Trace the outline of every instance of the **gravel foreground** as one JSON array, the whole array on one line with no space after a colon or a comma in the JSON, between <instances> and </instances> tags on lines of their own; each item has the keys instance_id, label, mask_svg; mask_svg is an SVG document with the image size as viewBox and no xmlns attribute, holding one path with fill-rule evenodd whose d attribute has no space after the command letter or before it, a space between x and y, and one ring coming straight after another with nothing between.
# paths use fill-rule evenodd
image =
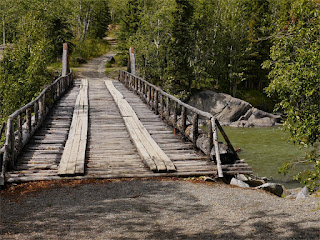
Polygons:
<instances>
[{"instance_id":1,"label":"gravel foreground","mask_svg":"<svg viewBox=\"0 0 320 240\"><path fill-rule=\"evenodd\" d=\"M125 181L107 181L95 183L75 184L52 184L48 187L34 191L17 194L6 191L1 195L0 210L0 239L125 239L320 239L320 197L310 197L304 200L282 199L259 190L234 188L227 185L214 183L204 183L176 180L165 181L159 180L127 180Z\"/></svg>"}]
</instances>

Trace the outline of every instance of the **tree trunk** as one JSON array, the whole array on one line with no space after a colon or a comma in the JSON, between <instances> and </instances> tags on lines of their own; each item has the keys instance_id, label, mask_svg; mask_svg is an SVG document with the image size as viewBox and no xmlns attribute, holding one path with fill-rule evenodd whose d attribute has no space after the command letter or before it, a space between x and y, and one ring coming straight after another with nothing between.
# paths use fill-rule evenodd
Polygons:
<instances>
[{"instance_id":1,"label":"tree trunk","mask_svg":"<svg viewBox=\"0 0 320 240\"><path fill-rule=\"evenodd\" d=\"M235 79L233 79L233 97L236 97L237 85L237 80Z\"/></svg>"},{"instance_id":2,"label":"tree trunk","mask_svg":"<svg viewBox=\"0 0 320 240\"><path fill-rule=\"evenodd\" d=\"M3 45L7 44L6 43L6 34L5 23L4 18L2 24L3 22Z\"/></svg>"}]
</instances>

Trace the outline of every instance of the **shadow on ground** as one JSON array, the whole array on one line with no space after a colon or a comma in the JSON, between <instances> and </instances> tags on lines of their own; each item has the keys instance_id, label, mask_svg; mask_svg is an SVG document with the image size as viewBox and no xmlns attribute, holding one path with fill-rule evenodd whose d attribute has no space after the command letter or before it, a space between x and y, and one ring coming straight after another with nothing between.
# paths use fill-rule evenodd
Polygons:
<instances>
[{"instance_id":1,"label":"shadow on ground","mask_svg":"<svg viewBox=\"0 0 320 240\"><path fill-rule=\"evenodd\" d=\"M131 181L99 184L80 185L75 187L56 187L28 195L18 201L7 197L1 197L1 206L0 239L7 239L280 239L319 239L319 221L314 214L307 219L296 214L288 213L281 205L276 211L264 210L256 206L252 210L242 209L248 206L244 203L250 199L238 199L254 194L264 194L253 191L240 190L244 194L239 197L239 189L226 188L181 182ZM278 199L265 193L266 201L270 199L278 204ZM252 199L255 203L260 204L262 199ZM279 198L280 203L284 200Z\"/></svg>"}]
</instances>

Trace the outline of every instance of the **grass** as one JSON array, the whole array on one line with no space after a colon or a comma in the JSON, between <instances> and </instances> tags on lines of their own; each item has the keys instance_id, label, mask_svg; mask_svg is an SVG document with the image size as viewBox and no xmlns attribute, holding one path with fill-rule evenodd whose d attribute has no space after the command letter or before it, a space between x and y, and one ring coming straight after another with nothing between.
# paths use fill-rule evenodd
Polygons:
<instances>
[{"instance_id":1,"label":"grass","mask_svg":"<svg viewBox=\"0 0 320 240\"><path fill-rule=\"evenodd\" d=\"M122 69L122 70L126 70L126 67L122 67L117 65L118 64L113 64L110 66L106 66L106 68L105 73L108 78L117 79L119 74L119 70Z\"/></svg>"}]
</instances>

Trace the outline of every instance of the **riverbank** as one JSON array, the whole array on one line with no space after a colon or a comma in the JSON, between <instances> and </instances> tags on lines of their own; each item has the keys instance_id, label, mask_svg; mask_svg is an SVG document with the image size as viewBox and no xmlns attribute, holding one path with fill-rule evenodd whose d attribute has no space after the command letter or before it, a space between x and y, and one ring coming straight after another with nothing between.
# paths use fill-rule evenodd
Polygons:
<instances>
[{"instance_id":1,"label":"riverbank","mask_svg":"<svg viewBox=\"0 0 320 240\"><path fill-rule=\"evenodd\" d=\"M320 205L319 198L310 197L304 200L296 200L280 198L260 190L242 189L223 184L207 182L195 179L174 179L138 180L127 180L80 181L64 182L47 182L41 187L32 184L8 189L2 193L0 204L1 208L0 233L1 239L318 239L320 235Z\"/></svg>"},{"instance_id":2,"label":"riverbank","mask_svg":"<svg viewBox=\"0 0 320 240\"><path fill-rule=\"evenodd\" d=\"M282 184L289 189L303 186L298 182L293 180L294 175L308 167L306 164L300 164L295 166L292 172L285 175L278 174L278 170L284 162L287 162L293 160L303 160L305 155L305 150L300 148L287 140L289 138L289 134L280 127L250 128L242 128L224 127L224 128L231 142L235 148L240 149L239 157L244 159L253 169L254 175L261 177L266 177L271 180ZM222 140L222 137L218 138Z\"/></svg>"}]
</instances>

